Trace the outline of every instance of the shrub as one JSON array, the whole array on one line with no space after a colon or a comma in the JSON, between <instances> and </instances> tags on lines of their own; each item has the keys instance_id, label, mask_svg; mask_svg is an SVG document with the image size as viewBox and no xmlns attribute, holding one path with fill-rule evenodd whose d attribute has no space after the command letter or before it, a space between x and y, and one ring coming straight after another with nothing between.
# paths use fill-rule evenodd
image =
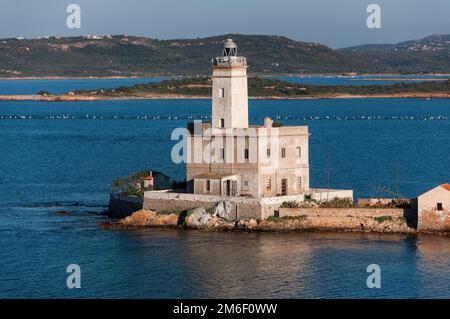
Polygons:
<instances>
[{"instance_id":1,"label":"shrub","mask_svg":"<svg viewBox=\"0 0 450 319\"><path fill-rule=\"evenodd\" d=\"M391 207L400 208L411 208L411 204L410 200L401 198L394 198L390 204L389 206Z\"/></svg>"},{"instance_id":2,"label":"shrub","mask_svg":"<svg viewBox=\"0 0 450 319\"><path fill-rule=\"evenodd\" d=\"M113 194L129 196L134 196L143 197L145 191L152 190L149 188L144 188L142 184L141 187L136 186L141 182L144 177L148 176L149 171L140 171L132 175L115 179L112 183L112 192Z\"/></svg>"},{"instance_id":3,"label":"shrub","mask_svg":"<svg viewBox=\"0 0 450 319\"><path fill-rule=\"evenodd\" d=\"M324 208L345 208L354 207L356 206L354 202L349 198L338 198L336 197L331 200L322 202L319 205L319 207Z\"/></svg>"},{"instance_id":4,"label":"shrub","mask_svg":"<svg viewBox=\"0 0 450 319\"><path fill-rule=\"evenodd\" d=\"M406 217L398 217L397 220L403 223L407 224L408 222L408 221Z\"/></svg>"},{"instance_id":5,"label":"shrub","mask_svg":"<svg viewBox=\"0 0 450 319\"><path fill-rule=\"evenodd\" d=\"M196 208L191 208L184 211L186 213L186 217L191 216L189 215L193 215L192 214Z\"/></svg>"},{"instance_id":6,"label":"shrub","mask_svg":"<svg viewBox=\"0 0 450 319\"><path fill-rule=\"evenodd\" d=\"M283 208L299 208L300 206L300 204L296 201L286 201L282 203L280 207Z\"/></svg>"},{"instance_id":7,"label":"shrub","mask_svg":"<svg viewBox=\"0 0 450 319\"><path fill-rule=\"evenodd\" d=\"M280 217L277 217L273 215L269 216L266 218L267 221L272 222L280 222Z\"/></svg>"},{"instance_id":8,"label":"shrub","mask_svg":"<svg viewBox=\"0 0 450 319\"><path fill-rule=\"evenodd\" d=\"M276 223L285 221L296 220L305 220L309 217L307 215L293 216L285 216L280 218L273 215L270 216L265 219L270 222L276 222Z\"/></svg>"},{"instance_id":9,"label":"shrub","mask_svg":"<svg viewBox=\"0 0 450 319\"><path fill-rule=\"evenodd\" d=\"M283 127L284 125L284 124L278 121L274 121L272 124L272 127Z\"/></svg>"},{"instance_id":10,"label":"shrub","mask_svg":"<svg viewBox=\"0 0 450 319\"><path fill-rule=\"evenodd\" d=\"M386 221L392 221L392 216L382 216L378 217L374 217L374 218L378 223L382 223Z\"/></svg>"}]
</instances>

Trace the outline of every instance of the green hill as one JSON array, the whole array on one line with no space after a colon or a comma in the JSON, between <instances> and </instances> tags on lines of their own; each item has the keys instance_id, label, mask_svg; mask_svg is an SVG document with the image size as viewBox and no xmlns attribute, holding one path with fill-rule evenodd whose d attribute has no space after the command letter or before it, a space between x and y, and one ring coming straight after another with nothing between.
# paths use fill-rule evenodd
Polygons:
<instances>
[{"instance_id":1,"label":"green hill","mask_svg":"<svg viewBox=\"0 0 450 319\"><path fill-rule=\"evenodd\" d=\"M350 72L369 73L384 72L409 73L450 72L449 36L436 36L417 41L406 42L396 45L373 45L335 50L320 44L295 41L282 36L228 34L219 36L195 39L161 40L133 36L73 37L59 38L55 37L35 39L0 39L0 77L51 76L138 76L161 75L210 75L210 66L208 61L220 54L220 45L225 38L233 38L238 45L240 53L247 56L251 74L322 73L345 73Z\"/></svg>"},{"instance_id":2,"label":"green hill","mask_svg":"<svg viewBox=\"0 0 450 319\"><path fill-rule=\"evenodd\" d=\"M341 54L354 60L364 65L368 66L376 72L399 73L421 73L425 72L430 73L450 73L450 35L434 35L418 40L408 41L395 44L366 45L336 50Z\"/></svg>"}]
</instances>

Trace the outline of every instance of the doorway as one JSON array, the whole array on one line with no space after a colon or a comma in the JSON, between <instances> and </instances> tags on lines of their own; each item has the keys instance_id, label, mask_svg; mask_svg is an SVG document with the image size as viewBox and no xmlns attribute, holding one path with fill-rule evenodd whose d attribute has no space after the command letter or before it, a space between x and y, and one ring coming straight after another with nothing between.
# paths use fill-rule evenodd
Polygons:
<instances>
[{"instance_id":1,"label":"doorway","mask_svg":"<svg viewBox=\"0 0 450 319\"><path fill-rule=\"evenodd\" d=\"M283 196L287 195L287 179L285 178L281 180L281 195Z\"/></svg>"},{"instance_id":2,"label":"doorway","mask_svg":"<svg viewBox=\"0 0 450 319\"><path fill-rule=\"evenodd\" d=\"M226 196L236 196L237 190L237 181L227 180L226 183Z\"/></svg>"}]
</instances>

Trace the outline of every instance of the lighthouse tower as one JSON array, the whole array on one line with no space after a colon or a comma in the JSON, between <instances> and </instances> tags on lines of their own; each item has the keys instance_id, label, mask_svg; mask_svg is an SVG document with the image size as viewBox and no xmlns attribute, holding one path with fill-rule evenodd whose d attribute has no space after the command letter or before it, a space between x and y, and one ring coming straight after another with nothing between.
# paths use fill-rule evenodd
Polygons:
<instances>
[{"instance_id":1,"label":"lighthouse tower","mask_svg":"<svg viewBox=\"0 0 450 319\"><path fill-rule=\"evenodd\" d=\"M247 67L246 58L237 56L237 46L232 39L227 39L223 45L222 56L216 57L213 61L212 92L212 128L248 128L248 98L247 75Z\"/></svg>"}]
</instances>

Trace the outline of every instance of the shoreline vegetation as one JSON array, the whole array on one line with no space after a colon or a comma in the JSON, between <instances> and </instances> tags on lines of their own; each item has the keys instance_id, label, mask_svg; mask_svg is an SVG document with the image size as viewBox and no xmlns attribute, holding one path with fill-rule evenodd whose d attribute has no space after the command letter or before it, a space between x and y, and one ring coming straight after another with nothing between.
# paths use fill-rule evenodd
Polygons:
<instances>
[{"instance_id":1,"label":"shoreline vegetation","mask_svg":"<svg viewBox=\"0 0 450 319\"><path fill-rule=\"evenodd\" d=\"M417 83L399 83L388 85L318 85L295 83L262 77L250 77L248 81L249 99L343 99L358 98L450 98L450 79L443 81L425 81ZM179 78L153 83L138 84L128 87L123 86L111 89L100 88L89 90L80 90L59 95L53 95L49 92L43 91L29 95L0 95L0 100L12 100L19 101L28 100L61 102L78 101L115 100L142 99L209 99L211 95L211 79L207 77L197 77L193 78Z\"/></svg>"}]
</instances>

